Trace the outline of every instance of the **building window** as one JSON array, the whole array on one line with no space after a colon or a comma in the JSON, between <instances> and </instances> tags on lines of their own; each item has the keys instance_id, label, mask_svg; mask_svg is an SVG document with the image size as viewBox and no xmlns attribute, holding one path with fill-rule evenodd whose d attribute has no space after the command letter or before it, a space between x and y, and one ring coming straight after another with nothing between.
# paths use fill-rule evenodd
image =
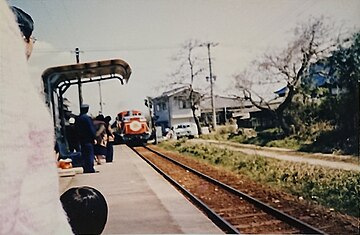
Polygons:
<instances>
[{"instance_id":1,"label":"building window","mask_svg":"<svg viewBox=\"0 0 360 235\"><path fill-rule=\"evenodd\" d=\"M166 103L161 103L162 109L162 110L166 111L164 110L168 110L167 109Z\"/></svg>"},{"instance_id":2,"label":"building window","mask_svg":"<svg viewBox=\"0 0 360 235\"><path fill-rule=\"evenodd\" d=\"M186 100L182 99L184 100L179 100L179 109L187 109L191 108L190 101L188 100Z\"/></svg>"},{"instance_id":3,"label":"building window","mask_svg":"<svg viewBox=\"0 0 360 235\"><path fill-rule=\"evenodd\" d=\"M167 110L167 106L165 102L161 102L157 104L156 105L156 111L158 112Z\"/></svg>"}]
</instances>

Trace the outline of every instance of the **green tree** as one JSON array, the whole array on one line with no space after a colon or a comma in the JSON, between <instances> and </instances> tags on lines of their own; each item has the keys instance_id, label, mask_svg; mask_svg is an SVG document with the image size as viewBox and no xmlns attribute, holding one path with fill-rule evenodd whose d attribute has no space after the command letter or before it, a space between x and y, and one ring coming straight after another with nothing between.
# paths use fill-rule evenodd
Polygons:
<instances>
[{"instance_id":1,"label":"green tree","mask_svg":"<svg viewBox=\"0 0 360 235\"><path fill-rule=\"evenodd\" d=\"M356 32L349 38L345 44L341 44L329 59L330 64L334 66L337 79L338 94L332 100L334 111L337 115L334 117L338 133L339 133L344 141L345 147L350 148L354 151L357 151L358 146L359 122L359 93L360 71L360 32Z\"/></svg>"},{"instance_id":2,"label":"green tree","mask_svg":"<svg viewBox=\"0 0 360 235\"><path fill-rule=\"evenodd\" d=\"M360 32L357 32L347 39L340 43L330 56L312 64L312 68L318 69L310 69L309 76L304 78L300 89L303 97L310 97L306 103L306 99L294 99L286 113L294 119L301 120L304 125L311 126L315 125L319 126L324 123L330 125L326 131L314 134L314 138L319 137L311 146L315 149L327 149L331 151L340 150L345 153L358 153L359 115L359 97L360 65L359 61L360 49ZM319 86L315 77L319 75L326 81ZM307 129L301 133L310 134L314 133L306 133Z\"/></svg>"}]
</instances>

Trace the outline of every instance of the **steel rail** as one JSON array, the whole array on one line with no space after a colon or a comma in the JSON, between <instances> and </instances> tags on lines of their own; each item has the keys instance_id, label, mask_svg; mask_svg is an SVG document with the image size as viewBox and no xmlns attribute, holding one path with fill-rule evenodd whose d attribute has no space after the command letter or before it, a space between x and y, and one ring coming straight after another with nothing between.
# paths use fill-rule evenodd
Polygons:
<instances>
[{"instance_id":1,"label":"steel rail","mask_svg":"<svg viewBox=\"0 0 360 235\"><path fill-rule=\"evenodd\" d=\"M302 232L308 234L317 234L328 235L325 232L320 230L281 211L280 211L273 207L254 198L249 195L242 192L234 188L219 181L204 174L181 163L167 156L148 147L144 146L145 148L154 153L192 172L205 179L210 181L219 186L238 196L243 198L257 207L267 212L282 221L292 226L298 228Z\"/></svg>"},{"instance_id":2,"label":"steel rail","mask_svg":"<svg viewBox=\"0 0 360 235\"><path fill-rule=\"evenodd\" d=\"M228 234L240 234L240 232L228 222L225 220L214 211L211 209L205 204L190 192L187 190L176 181L173 179L154 164L139 153L134 147L130 147L134 152L152 167L159 173L167 180L177 188L183 192L188 198L206 214L208 218L222 230ZM141 146L148 150L152 152L152 150L144 146Z\"/></svg>"}]
</instances>

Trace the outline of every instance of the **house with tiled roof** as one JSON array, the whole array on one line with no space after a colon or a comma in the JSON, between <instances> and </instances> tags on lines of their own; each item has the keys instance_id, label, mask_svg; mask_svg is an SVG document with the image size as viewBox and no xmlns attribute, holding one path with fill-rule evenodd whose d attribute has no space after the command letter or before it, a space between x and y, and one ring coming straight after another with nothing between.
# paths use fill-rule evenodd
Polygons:
<instances>
[{"instance_id":1,"label":"house with tiled roof","mask_svg":"<svg viewBox=\"0 0 360 235\"><path fill-rule=\"evenodd\" d=\"M228 123L230 119L236 120L238 127L261 128L266 127L270 127L275 125L273 118L263 111L256 107L248 100L244 98L240 97L230 97L214 95L214 103L216 115L217 124L222 125ZM212 118L212 114L211 97L203 97L200 102L201 118L201 122L205 125L210 125ZM275 108L282 102L283 98L279 98L269 102L270 107Z\"/></svg>"},{"instance_id":2,"label":"house with tiled roof","mask_svg":"<svg viewBox=\"0 0 360 235\"><path fill-rule=\"evenodd\" d=\"M165 128L170 128L175 125L180 123L189 122L195 123L191 107L190 98L189 100L190 92L190 88L186 86L177 88L164 92L159 96L151 99L153 104L155 121L155 126L161 126L163 131L165 131ZM194 99L198 105L201 97L200 93L196 91L193 91ZM201 111L197 110L195 115L200 116L200 112Z\"/></svg>"}]
</instances>

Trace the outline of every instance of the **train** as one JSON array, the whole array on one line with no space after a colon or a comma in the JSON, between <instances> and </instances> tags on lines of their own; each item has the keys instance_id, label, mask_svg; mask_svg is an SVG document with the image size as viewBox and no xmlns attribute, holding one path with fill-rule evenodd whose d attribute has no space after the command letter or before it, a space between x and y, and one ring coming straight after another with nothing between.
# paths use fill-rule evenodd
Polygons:
<instances>
[{"instance_id":1,"label":"train","mask_svg":"<svg viewBox=\"0 0 360 235\"><path fill-rule=\"evenodd\" d=\"M142 145L147 143L151 136L151 131L148 125L146 118L142 115L141 111L135 110L127 110L121 112L117 114L116 120L112 127L116 130L114 131L115 135L115 143L122 143L132 145Z\"/></svg>"}]
</instances>

